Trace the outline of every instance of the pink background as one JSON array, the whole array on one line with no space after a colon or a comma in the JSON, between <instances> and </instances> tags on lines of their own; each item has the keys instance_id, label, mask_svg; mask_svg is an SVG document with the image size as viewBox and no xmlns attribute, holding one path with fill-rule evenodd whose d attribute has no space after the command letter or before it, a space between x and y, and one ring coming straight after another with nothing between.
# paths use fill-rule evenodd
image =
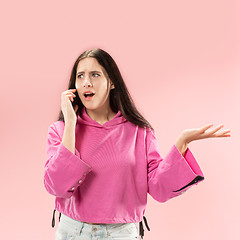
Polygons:
<instances>
[{"instance_id":1,"label":"pink background","mask_svg":"<svg viewBox=\"0 0 240 240\"><path fill-rule=\"evenodd\" d=\"M54 239L56 228L50 227L55 198L46 191L43 184L43 169L46 159L46 140L48 126L57 119L60 108L61 91L66 91L71 69L76 58L86 49L99 47L109 52L116 61L132 96L139 110L155 128L162 157L166 155L183 129L196 128L212 123L216 126L223 123L225 129L231 129L231 138L207 139L193 142L189 145L205 176L205 181L192 188L184 194L163 204L156 201L149 195L146 215L151 231L147 231L145 226L145 240L173 240L180 239L189 240L216 239L223 240L227 239L236 240L240 239L239 224L240 226L239 149L240 97L239 93L240 61L240 10L237 0L165 1L104 1L6 1L0 6L1 42L0 46L1 58L1 121L0 127L1 135L1 164L0 181L1 185L0 224L1 239L21 239L30 240Z\"/></svg>"}]
</instances>

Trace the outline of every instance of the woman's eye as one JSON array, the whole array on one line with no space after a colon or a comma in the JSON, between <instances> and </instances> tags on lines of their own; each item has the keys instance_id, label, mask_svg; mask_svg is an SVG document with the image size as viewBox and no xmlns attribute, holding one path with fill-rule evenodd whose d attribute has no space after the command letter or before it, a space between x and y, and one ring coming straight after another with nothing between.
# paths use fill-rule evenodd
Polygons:
<instances>
[{"instance_id":1,"label":"woman's eye","mask_svg":"<svg viewBox=\"0 0 240 240\"><path fill-rule=\"evenodd\" d=\"M84 75L81 74L77 75L77 78L83 78L83 76ZM96 77L97 76L101 76L99 74L95 73L93 73L93 76Z\"/></svg>"}]
</instances>

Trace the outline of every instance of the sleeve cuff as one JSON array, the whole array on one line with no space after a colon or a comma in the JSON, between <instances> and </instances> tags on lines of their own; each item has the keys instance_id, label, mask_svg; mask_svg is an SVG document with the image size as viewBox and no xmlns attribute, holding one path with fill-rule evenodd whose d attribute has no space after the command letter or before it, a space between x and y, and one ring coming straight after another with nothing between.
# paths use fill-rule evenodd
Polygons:
<instances>
[{"instance_id":1,"label":"sleeve cuff","mask_svg":"<svg viewBox=\"0 0 240 240\"><path fill-rule=\"evenodd\" d=\"M189 166L196 175L204 176L203 175L203 174L195 158L189 148L187 148L187 149L184 156L182 155L176 146L177 145L174 145L175 151L179 154L177 155L181 155L181 157L185 159L185 160L188 164Z\"/></svg>"}]
</instances>

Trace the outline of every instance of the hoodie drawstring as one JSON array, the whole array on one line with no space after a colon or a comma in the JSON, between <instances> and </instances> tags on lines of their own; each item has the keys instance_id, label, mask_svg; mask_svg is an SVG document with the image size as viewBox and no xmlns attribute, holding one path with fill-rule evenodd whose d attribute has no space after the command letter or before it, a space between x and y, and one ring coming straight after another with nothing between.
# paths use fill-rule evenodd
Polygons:
<instances>
[{"instance_id":1,"label":"hoodie drawstring","mask_svg":"<svg viewBox=\"0 0 240 240\"><path fill-rule=\"evenodd\" d=\"M143 225L142 221L140 222L139 223L139 234L141 237L141 239L143 239L144 233ZM147 220L145 216L143 216L143 219L146 226L148 230L149 232L150 230L150 229L148 225Z\"/></svg>"},{"instance_id":2,"label":"hoodie drawstring","mask_svg":"<svg viewBox=\"0 0 240 240\"><path fill-rule=\"evenodd\" d=\"M140 222L139 223L139 234L141 237L142 240L144 235L144 230L142 221ZM55 214L56 210L55 208L53 212L52 223L52 229L55 225ZM148 230L149 232L150 230L150 229L148 225L147 220L145 216L143 216L143 219L146 226ZM59 221L60 223L61 213L61 212L59 212Z\"/></svg>"},{"instance_id":3,"label":"hoodie drawstring","mask_svg":"<svg viewBox=\"0 0 240 240\"><path fill-rule=\"evenodd\" d=\"M52 228L54 228L55 224L55 214L56 210L55 208L53 212L52 223ZM60 223L61 213L61 212L59 212L59 221Z\"/></svg>"},{"instance_id":4,"label":"hoodie drawstring","mask_svg":"<svg viewBox=\"0 0 240 240\"><path fill-rule=\"evenodd\" d=\"M52 229L55 225L55 210L56 212L55 208L53 212L52 223Z\"/></svg>"}]
</instances>

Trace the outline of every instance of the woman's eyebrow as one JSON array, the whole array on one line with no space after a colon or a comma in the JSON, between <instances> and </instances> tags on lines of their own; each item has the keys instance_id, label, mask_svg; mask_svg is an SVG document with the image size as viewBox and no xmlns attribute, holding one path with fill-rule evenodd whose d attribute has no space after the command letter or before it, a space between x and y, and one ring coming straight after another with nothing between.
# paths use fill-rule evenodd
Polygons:
<instances>
[{"instance_id":1,"label":"woman's eyebrow","mask_svg":"<svg viewBox=\"0 0 240 240\"><path fill-rule=\"evenodd\" d=\"M90 73L94 73L95 72L101 73L102 72L98 71L94 70L96 71L90 71ZM83 71L79 72L77 72L77 74L81 74L85 72Z\"/></svg>"}]
</instances>

